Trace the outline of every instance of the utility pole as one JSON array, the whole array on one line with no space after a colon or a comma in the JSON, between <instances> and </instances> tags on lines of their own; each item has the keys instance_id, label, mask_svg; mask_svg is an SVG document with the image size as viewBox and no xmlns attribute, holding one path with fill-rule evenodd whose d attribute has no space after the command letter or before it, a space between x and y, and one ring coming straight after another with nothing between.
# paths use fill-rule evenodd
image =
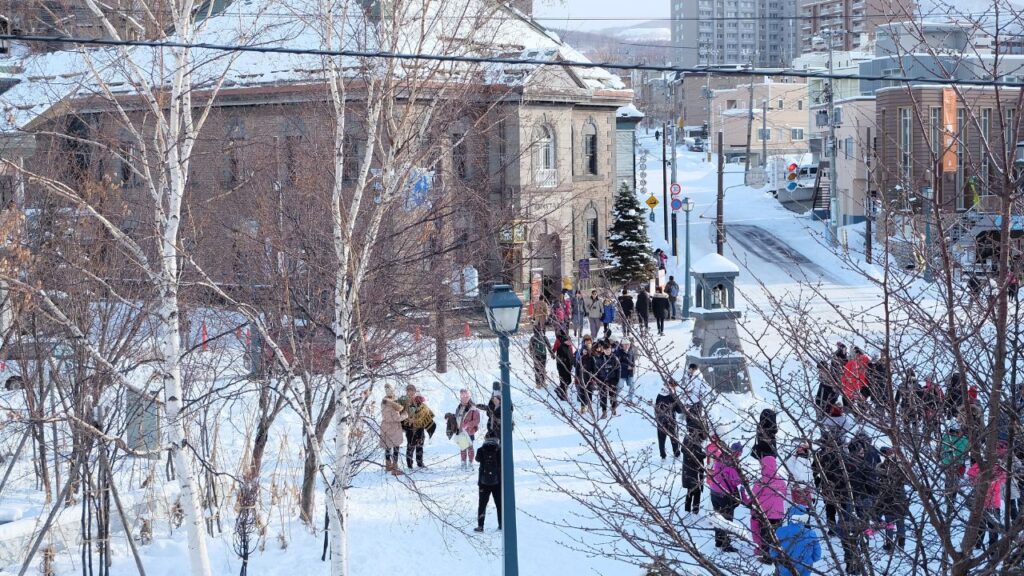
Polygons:
<instances>
[{"instance_id":1,"label":"utility pole","mask_svg":"<svg viewBox=\"0 0 1024 576\"><path fill-rule=\"evenodd\" d=\"M866 263L872 264L873 252L872 236L873 232L872 227L875 214L875 199L871 191L873 180L871 172L872 162L874 151L871 138L871 127L866 127L866 141L868 150L864 157L868 174L867 180L868 188L866 197L865 250L865 257Z\"/></svg>"},{"instance_id":2,"label":"utility pole","mask_svg":"<svg viewBox=\"0 0 1024 576\"><path fill-rule=\"evenodd\" d=\"M766 98L762 100L762 135L767 136L767 110L768 100ZM762 138L762 151L760 164L762 168L766 168L767 148L767 138Z\"/></svg>"},{"instance_id":3,"label":"utility pole","mask_svg":"<svg viewBox=\"0 0 1024 576\"><path fill-rule=\"evenodd\" d=\"M749 172L752 137L753 124L754 114L753 110L754 82L752 74L749 78L748 109L748 117L745 154L745 166L744 173ZM752 69L752 61L749 68Z\"/></svg>"},{"instance_id":4,"label":"utility pole","mask_svg":"<svg viewBox=\"0 0 1024 576\"><path fill-rule=\"evenodd\" d=\"M827 151L830 155L829 163L830 201L830 215L829 219L831 236L833 243L838 243L838 217L839 209L836 166L838 158L838 145L836 139L835 99L834 70L834 52L833 48L834 36L842 32L835 30L825 30L821 32L827 37L829 54L828 59L829 74L828 89L828 101L829 109L828 113L830 141Z\"/></svg>"},{"instance_id":5,"label":"utility pole","mask_svg":"<svg viewBox=\"0 0 1024 576\"><path fill-rule=\"evenodd\" d=\"M668 138L667 129L667 123L663 122L662 131L662 140L663 152L662 156L663 188L663 194L662 203L663 207L664 235L665 240L669 241L669 225L668 196L669 192L668 171L665 169L668 162L667 157L667 142Z\"/></svg>"},{"instance_id":6,"label":"utility pole","mask_svg":"<svg viewBox=\"0 0 1024 576\"><path fill-rule=\"evenodd\" d=\"M677 182L677 133L678 125L673 123L672 136L672 158L671 181L673 187ZM676 257L676 264L678 267L677 227L677 215L675 210L672 210L671 219L671 241L672 255Z\"/></svg>"},{"instance_id":7,"label":"utility pole","mask_svg":"<svg viewBox=\"0 0 1024 576\"><path fill-rule=\"evenodd\" d=\"M718 131L717 136L718 160L717 189L716 239L716 246L718 255L724 255L725 232L724 217L724 155L722 154L723 140L723 131Z\"/></svg>"}]
</instances>

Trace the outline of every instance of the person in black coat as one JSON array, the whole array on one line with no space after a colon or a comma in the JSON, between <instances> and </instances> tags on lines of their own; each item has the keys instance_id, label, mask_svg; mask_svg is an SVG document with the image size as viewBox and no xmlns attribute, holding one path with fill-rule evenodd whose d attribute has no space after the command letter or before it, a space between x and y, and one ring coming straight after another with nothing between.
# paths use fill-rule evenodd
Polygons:
<instances>
[{"instance_id":1,"label":"person in black coat","mask_svg":"<svg viewBox=\"0 0 1024 576\"><path fill-rule=\"evenodd\" d=\"M559 385L556 393L559 399L564 401L568 399L568 389L572 379L572 374L575 361L575 355L571 341L565 331L558 331L553 349L553 353L559 378Z\"/></svg>"},{"instance_id":2,"label":"person in black coat","mask_svg":"<svg viewBox=\"0 0 1024 576\"><path fill-rule=\"evenodd\" d=\"M498 529L502 530L501 459L501 454L498 436L489 431L482 445L476 452L475 459L479 464L478 484L479 492L477 522L476 532L483 532L486 509L489 500L493 500L497 513Z\"/></svg>"},{"instance_id":3,"label":"person in black coat","mask_svg":"<svg viewBox=\"0 0 1024 576\"><path fill-rule=\"evenodd\" d=\"M627 289L623 288L622 292L618 299L619 306L622 313L623 325L626 325L632 318L635 307L633 297L629 295Z\"/></svg>"},{"instance_id":4,"label":"person in black coat","mask_svg":"<svg viewBox=\"0 0 1024 576\"><path fill-rule=\"evenodd\" d=\"M669 318L671 304L668 296L664 294L661 287L657 287L655 295L651 298L651 307L656 323L659 335L663 335L665 320Z\"/></svg>"},{"instance_id":5,"label":"person in black coat","mask_svg":"<svg viewBox=\"0 0 1024 576\"><path fill-rule=\"evenodd\" d=\"M612 416L616 415L618 400L616 390L620 369L619 359L612 353L612 345L608 343L601 343L596 346L596 352L594 356L595 376L595 384L598 388L601 411L601 418L607 417L608 404L610 404Z\"/></svg>"},{"instance_id":6,"label":"person in black coat","mask_svg":"<svg viewBox=\"0 0 1024 576\"><path fill-rule=\"evenodd\" d=\"M813 470L816 488L825 505L825 512L829 535L836 534L839 530L840 511L844 516L849 511L852 504L843 459L843 449L841 441L835 436L830 434L825 434L819 441L820 448L815 453L815 458L813 462Z\"/></svg>"},{"instance_id":7,"label":"person in black coat","mask_svg":"<svg viewBox=\"0 0 1024 576\"><path fill-rule=\"evenodd\" d=\"M836 347L830 359L831 364L830 368L832 373L833 381L837 383L840 383L844 374L845 367L849 359L846 346L843 342L837 342Z\"/></svg>"},{"instance_id":8,"label":"person in black coat","mask_svg":"<svg viewBox=\"0 0 1024 576\"><path fill-rule=\"evenodd\" d=\"M954 373L949 377L945 399L945 410L947 418L956 418L959 414L961 407L964 403L965 393L965 389L959 373Z\"/></svg>"},{"instance_id":9,"label":"person in black coat","mask_svg":"<svg viewBox=\"0 0 1024 576\"><path fill-rule=\"evenodd\" d=\"M684 505L684 511L695 513L699 512L705 472L704 464L706 456L704 445L704 437L702 432L698 430L687 434L684 440L682 450L683 461L682 486L687 489Z\"/></svg>"},{"instance_id":10,"label":"person in black coat","mask_svg":"<svg viewBox=\"0 0 1024 576\"><path fill-rule=\"evenodd\" d=\"M815 397L815 404L822 413L825 413L830 405L838 403L839 395L839 381L835 379L830 360L820 360L817 365L818 371L818 379L819 383Z\"/></svg>"},{"instance_id":11,"label":"person in black coat","mask_svg":"<svg viewBox=\"0 0 1024 576\"><path fill-rule=\"evenodd\" d=\"M907 492L908 480L900 464L898 452L891 448L884 448L880 451L886 459L880 467L879 480L880 485L877 502L876 515L882 518L886 524L884 549L889 553L893 550L894 545L901 549L905 548L906 520L909 515L909 498Z\"/></svg>"},{"instance_id":12,"label":"person in black coat","mask_svg":"<svg viewBox=\"0 0 1024 576\"><path fill-rule=\"evenodd\" d=\"M678 433L677 415L683 413L683 406L676 393L676 382L670 378L654 400L654 411L659 451L663 461L666 457L665 442L666 438L670 439L674 458L678 457L680 452Z\"/></svg>"},{"instance_id":13,"label":"person in black coat","mask_svg":"<svg viewBox=\"0 0 1024 576\"><path fill-rule=\"evenodd\" d=\"M576 364L575 362L576 383L580 405L580 412L585 413L590 412L592 408L591 390L593 389L596 370L592 340L589 336L585 336L581 347L577 353Z\"/></svg>"},{"instance_id":14,"label":"person in black coat","mask_svg":"<svg viewBox=\"0 0 1024 576\"><path fill-rule=\"evenodd\" d=\"M638 320L638 326L642 334L646 333L649 327L649 318L651 303L650 295L648 294L646 286L641 286L636 298L635 307Z\"/></svg>"}]
</instances>

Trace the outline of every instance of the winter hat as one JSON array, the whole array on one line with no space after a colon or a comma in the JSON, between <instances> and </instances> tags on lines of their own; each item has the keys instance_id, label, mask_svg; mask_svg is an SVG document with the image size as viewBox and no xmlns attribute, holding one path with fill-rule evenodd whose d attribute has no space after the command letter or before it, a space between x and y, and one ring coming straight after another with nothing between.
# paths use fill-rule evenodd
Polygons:
<instances>
[{"instance_id":1,"label":"winter hat","mask_svg":"<svg viewBox=\"0 0 1024 576\"><path fill-rule=\"evenodd\" d=\"M829 413L831 417L839 417L843 416L843 410L841 406L837 405L832 405L830 409Z\"/></svg>"},{"instance_id":2,"label":"winter hat","mask_svg":"<svg viewBox=\"0 0 1024 576\"><path fill-rule=\"evenodd\" d=\"M972 402L977 400L978 395L978 391L977 387L972 385L967 390L967 394L969 398Z\"/></svg>"},{"instance_id":3,"label":"winter hat","mask_svg":"<svg viewBox=\"0 0 1024 576\"><path fill-rule=\"evenodd\" d=\"M743 448L743 444L739 442L734 442L730 447L730 448L733 453L738 455L742 453Z\"/></svg>"},{"instance_id":4,"label":"winter hat","mask_svg":"<svg viewBox=\"0 0 1024 576\"><path fill-rule=\"evenodd\" d=\"M414 400L416 403L421 404L425 402L425 398L421 395L417 395Z\"/></svg>"}]
</instances>

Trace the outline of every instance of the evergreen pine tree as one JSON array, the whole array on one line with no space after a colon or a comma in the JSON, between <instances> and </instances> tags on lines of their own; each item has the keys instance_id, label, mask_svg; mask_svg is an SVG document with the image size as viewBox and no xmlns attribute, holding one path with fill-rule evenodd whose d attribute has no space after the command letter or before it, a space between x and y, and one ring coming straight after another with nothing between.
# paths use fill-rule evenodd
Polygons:
<instances>
[{"instance_id":1,"label":"evergreen pine tree","mask_svg":"<svg viewBox=\"0 0 1024 576\"><path fill-rule=\"evenodd\" d=\"M613 222L609 232L609 249L612 259L612 267L608 273L609 279L624 284L646 281L654 275L656 268L647 231L647 224L641 204L628 184L622 183L616 195L613 210Z\"/></svg>"}]
</instances>

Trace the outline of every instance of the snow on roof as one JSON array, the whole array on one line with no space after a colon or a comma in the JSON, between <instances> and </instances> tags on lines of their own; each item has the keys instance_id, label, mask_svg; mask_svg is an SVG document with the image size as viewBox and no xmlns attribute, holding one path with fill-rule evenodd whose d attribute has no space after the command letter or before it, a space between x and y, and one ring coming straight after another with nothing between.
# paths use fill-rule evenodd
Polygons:
<instances>
[{"instance_id":1,"label":"snow on roof","mask_svg":"<svg viewBox=\"0 0 1024 576\"><path fill-rule=\"evenodd\" d=\"M711 253L701 258L691 266L691 272L699 274L710 274L739 273L738 266L726 258L716 253Z\"/></svg>"},{"instance_id":2,"label":"snow on roof","mask_svg":"<svg viewBox=\"0 0 1024 576\"><path fill-rule=\"evenodd\" d=\"M643 118L645 115L640 111L636 107L633 103L630 103L617 109L616 113L616 117L623 118Z\"/></svg>"},{"instance_id":3,"label":"snow on roof","mask_svg":"<svg viewBox=\"0 0 1024 576\"><path fill-rule=\"evenodd\" d=\"M143 86L137 80L141 70L150 86L167 85L174 71L172 50L152 47L136 47L126 50L134 67L123 60L120 48L97 48L42 54L25 58L18 85L0 96L0 132L21 129L62 100L84 96L135 92ZM471 0L459 2L426 3L408 17L421 24L401 26L410 33L383 49L398 52L541 60L556 65L561 61L590 62L587 58L533 20L514 9L491 0ZM236 0L217 14L197 23L193 44L243 45L315 50L324 48L322 19L318 18L318 0ZM210 87L223 75L226 88L322 82L326 72L324 57L317 55L222 51L194 48L193 86ZM504 86L525 86L543 65L507 64L438 63L427 72L435 81L466 79ZM346 19L336 23L330 45L335 49L373 51L378 47L366 31L368 23L361 10L353 9ZM587 91L626 89L621 79L603 68L575 68L571 71ZM354 77L366 72L366 62L354 57L342 57L341 70ZM416 74L423 66L422 62L398 61L396 74Z\"/></svg>"}]
</instances>

